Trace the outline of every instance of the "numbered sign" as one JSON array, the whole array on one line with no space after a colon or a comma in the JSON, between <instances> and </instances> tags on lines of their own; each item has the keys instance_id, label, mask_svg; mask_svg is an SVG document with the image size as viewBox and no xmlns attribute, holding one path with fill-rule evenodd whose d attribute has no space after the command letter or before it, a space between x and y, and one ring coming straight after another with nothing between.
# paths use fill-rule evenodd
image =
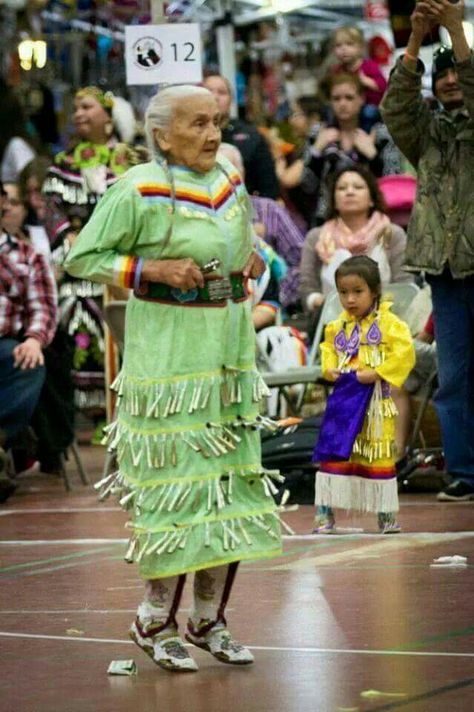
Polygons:
<instances>
[{"instance_id":1,"label":"numbered sign","mask_svg":"<svg viewBox=\"0 0 474 712\"><path fill-rule=\"evenodd\" d=\"M127 85L140 85L166 83L176 84L181 83L199 83L202 79L202 62L200 28L198 24L182 24L168 25L134 25L125 27L125 52Z\"/></svg>"}]
</instances>

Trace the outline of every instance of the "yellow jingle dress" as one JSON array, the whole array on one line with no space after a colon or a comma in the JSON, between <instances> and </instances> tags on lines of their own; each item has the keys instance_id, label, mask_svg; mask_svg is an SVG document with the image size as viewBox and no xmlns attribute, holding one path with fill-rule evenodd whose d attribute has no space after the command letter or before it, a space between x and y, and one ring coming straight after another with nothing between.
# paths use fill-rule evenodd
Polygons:
<instances>
[{"instance_id":1,"label":"yellow jingle dress","mask_svg":"<svg viewBox=\"0 0 474 712\"><path fill-rule=\"evenodd\" d=\"M321 346L323 374L333 369L340 369L344 371L373 368L382 379L375 384L374 390L361 431L355 441L352 454L349 460L343 461L321 462L317 473L315 499L316 505L378 513L395 512L399 510L395 461L395 419L397 411L391 396L391 386L401 387L415 364L415 353L409 329L405 323L390 311L391 303L383 301L377 309L361 320L344 311L337 320L329 323L325 330L325 338ZM348 344L355 329L358 333L358 349L345 349L343 344ZM370 335L375 332L379 335L376 344Z\"/></svg>"}]
</instances>

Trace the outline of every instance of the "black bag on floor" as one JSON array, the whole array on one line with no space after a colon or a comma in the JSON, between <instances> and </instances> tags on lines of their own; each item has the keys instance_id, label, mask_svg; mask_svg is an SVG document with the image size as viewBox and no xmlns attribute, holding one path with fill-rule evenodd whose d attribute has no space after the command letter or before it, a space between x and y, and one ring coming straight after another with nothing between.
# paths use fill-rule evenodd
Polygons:
<instances>
[{"instance_id":1,"label":"black bag on floor","mask_svg":"<svg viewBox=\"0 0 474 712\"><path fill-rule=\"evenodd\" d=\"M286 479L280 490L289 490L290 494L289 503L308 504L314 504L315 465L312 461L312 456L322 420L322 416L313 416L303 420L301 424L273 433L263 433L262 438L262 464L267 469L278 469Z\"/></svg>"}]
</instances>

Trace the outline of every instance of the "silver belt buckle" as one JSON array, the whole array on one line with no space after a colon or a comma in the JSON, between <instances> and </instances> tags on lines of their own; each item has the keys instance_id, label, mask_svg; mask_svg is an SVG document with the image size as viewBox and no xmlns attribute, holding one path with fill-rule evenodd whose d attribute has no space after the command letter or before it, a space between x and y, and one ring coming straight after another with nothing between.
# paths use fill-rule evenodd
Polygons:
<instances>
[{"instance_id":1,"label":"silver belt buckle","mask_svg":"<svg viewBox=\"0 0 474 712\"><path fill-rule=\"evenodd\" d=\"M224 300L228 299L232 299L232 285L230 280L227 276L223 278L214 280L208 280L207 285L210 302L215 302Z\"/></svg>"}]
</instances>

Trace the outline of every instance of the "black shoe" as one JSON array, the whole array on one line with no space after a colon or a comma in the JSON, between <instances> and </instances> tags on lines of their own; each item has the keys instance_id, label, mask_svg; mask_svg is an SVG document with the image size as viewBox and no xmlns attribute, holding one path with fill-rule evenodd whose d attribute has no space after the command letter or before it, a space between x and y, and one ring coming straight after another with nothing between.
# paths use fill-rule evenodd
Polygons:
<instances>
[{"instance_id":1,"label":"black shoe","mask_svg":"<svg viewBox=\"0 0 474 712\"><path fill-rule=\"evenodd\" d=\"M0 478L0 503L5 502L10 496L16 490L17 486L13 481L7 478Z\"/></svg>"},{"instance_id":2,"label":"black shoe","mask_svg":"<svg viewBox=\"0 0 474 712\"><path fill-rule=\"evenodd\" d=\"M470 501L474 501L474 487L461 480L455 480L442 491L438 493L437 498L440 501L453 502Z\"/></svg>"},{"instance_id":3,"label":"black shoe","mask_svg":"<svg viewBox=\"0 0 474 712\"><path fill-rule=\"evenodd\" d=\"M62 460L60 454L53 454L46 457L40 457L40 472L43 473L60 476L64 474L64 465Z\"/></svg>"},{"instance_id":4,"label":"black shoe","mask_svg":"<svg viewBox=\"0 0 474 712\"><path fill-rule=\"evenodd\" d=\"M15 490L17 486L7 475L7 455L1 446L0 449L0 503L5 502L8 498Z\"/></svg>"}]
</instances>

